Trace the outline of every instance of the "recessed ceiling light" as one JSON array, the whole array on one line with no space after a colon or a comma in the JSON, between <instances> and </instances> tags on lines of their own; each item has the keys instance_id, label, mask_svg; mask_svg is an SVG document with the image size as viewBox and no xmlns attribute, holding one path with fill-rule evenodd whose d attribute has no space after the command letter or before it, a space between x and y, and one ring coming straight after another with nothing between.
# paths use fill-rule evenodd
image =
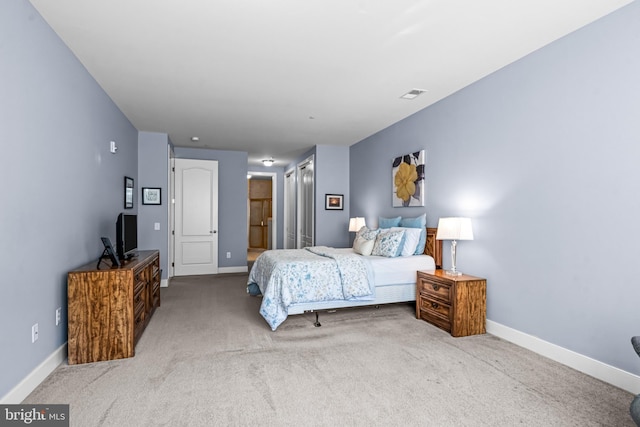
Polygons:
<instances>
[{"instance_id":1,"label":"recessed ceiling light","mask_svg":"<svg viewBox=\"0 0 640 427\"><path fill-rule=\"evenodd\" d=\"M192 136L194 137L191 137L191 141L196 142L198 142L200 138L196 136Z\"/></svg>"},{"instance_id":2,"label":"recessed ceiling light","mask_svg":"<svg viewBox=\"0 0 640 427\"><path fill-rule=\"evenodd\" d=\"M268 167L272 166L274 164L274 160L272 157L269 159L262 160L263 164Z\"/></svg>"},{"instance_id":3,"label":"recessed ceiling light","mask_svg":"<svg viewBox=\"0 0 640 427\"><path fill-rule=\"evenodd\" d=\"M399 98L404 99L410 100L414 99L423 93L427 91L426 90L420 89L412 89L412 90L406 93Z\"/></svg>"}]
</instances>

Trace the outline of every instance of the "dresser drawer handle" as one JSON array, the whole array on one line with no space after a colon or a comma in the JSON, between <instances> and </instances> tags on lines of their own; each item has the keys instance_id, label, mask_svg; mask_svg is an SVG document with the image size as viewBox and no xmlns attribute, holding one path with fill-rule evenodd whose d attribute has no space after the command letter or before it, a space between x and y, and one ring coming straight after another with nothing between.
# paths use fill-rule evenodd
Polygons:
<instances>
[{"instance_id":1,"label":"dresser drawer handle","mask_svg":"<svg viewBox=\"0 0 640 427\"><path fill-rule=\"evenodd\" d=\"M432 308L437 309L439 306L439 304L435 302L431 302L431 304Z\"/></svg>"},{"instance_id":2,"label":"dresser drawer handle","mask_svg":"<svg viewBox=\"0 0 640 427\"><path fill-rule=\"evenodd\" d=\"M440 289L440 285L436 284L432 284L432 287L434 291L438 291Z\"/></svg>"}]
</instances>

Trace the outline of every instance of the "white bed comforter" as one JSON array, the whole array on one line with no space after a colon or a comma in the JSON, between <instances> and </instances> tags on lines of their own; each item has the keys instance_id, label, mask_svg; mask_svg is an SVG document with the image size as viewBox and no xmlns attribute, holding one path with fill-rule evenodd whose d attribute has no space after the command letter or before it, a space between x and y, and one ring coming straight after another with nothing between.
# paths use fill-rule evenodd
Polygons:
<instances>
[{"instance_id":1,"label":"white bed comforter","mask_svg":"<svg viewBox=\"0 0 640 427\"><path fill-rule=\"evenodd\" d=\"M254 284L258 286L263 296L260 313L274 331L287 318L289 305L297 303L338 300L362 300L374 298L373 276L370 264L364 257L338 249L322 246L299 249L266 251L256 259L248 278L248 286Z\"/></svg>"}]
</instances>

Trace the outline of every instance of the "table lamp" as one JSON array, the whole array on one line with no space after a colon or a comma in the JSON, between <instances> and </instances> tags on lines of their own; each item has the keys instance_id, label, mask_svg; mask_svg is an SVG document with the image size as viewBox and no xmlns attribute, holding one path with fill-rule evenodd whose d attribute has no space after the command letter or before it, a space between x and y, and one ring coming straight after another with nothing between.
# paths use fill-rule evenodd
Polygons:
<instances>
[{"instance_id":1,"label":"table lamp","mask_svg":"<svg viewBox=\"0 0 640 427\"><path fill-rule=\"evenodd\" d=\"M458 240L473 240L473 234L470 218L452 217L448 218L440 218L438 224L436 236L436 240L451 240L451 255L452 265L451 270L445 271L449 275L458 276L463 274L456 269L456 246Z\"/></svg>"},{"instance_id":2,"label":"table lamp","mask_svg":"<svg viewBox=\"0 0 640 427\"><path fill-rule=\"evenodd\" d=\"M365 222L365 218L363 217L354 217L349 219L349 232L358 232L362 227L366 225Z\"/></svg>"}]
</instances>

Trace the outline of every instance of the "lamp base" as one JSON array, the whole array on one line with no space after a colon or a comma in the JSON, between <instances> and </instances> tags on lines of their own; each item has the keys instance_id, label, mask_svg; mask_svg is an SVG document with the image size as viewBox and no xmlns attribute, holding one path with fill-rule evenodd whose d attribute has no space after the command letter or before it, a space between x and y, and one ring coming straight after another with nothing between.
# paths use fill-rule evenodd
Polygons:
<instances>
[{"instance_id":1,"label":"lamp base","mask_svg":"<svg viewBox=\"0 0 640 427\"><path fill-rule=\"evenodd\" d=\"M446 270L445 273L446 275L453 276L461 276L463 273L459 271L453 270Z\"/></svg>"}]
</instances>

